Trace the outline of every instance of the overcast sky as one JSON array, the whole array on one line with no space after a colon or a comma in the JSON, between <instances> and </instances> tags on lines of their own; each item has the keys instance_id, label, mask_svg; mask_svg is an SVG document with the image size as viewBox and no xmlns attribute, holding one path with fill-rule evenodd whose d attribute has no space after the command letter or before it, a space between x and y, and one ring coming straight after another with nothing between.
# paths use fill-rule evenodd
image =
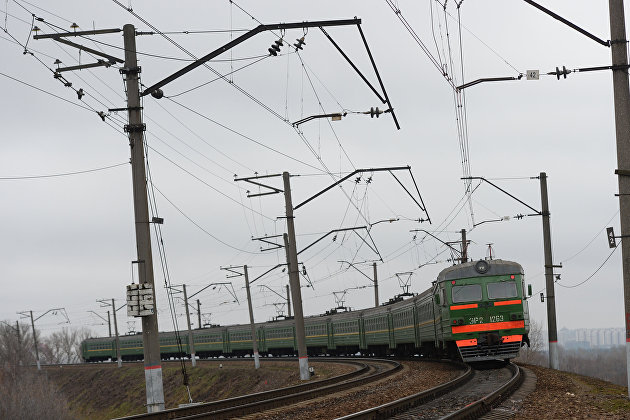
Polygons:
<instances>
[{"instance_id":1,"label":"overcast sky","mask_svg":"<svg viewBox=\"0 0 630 420\"><path fill-rule=\"evenodd\" d=\"M563 66L572 69L611 64L609 50L521 1L462 2L459 12L450 0L445 13L440 3L431 0L394 2L431 57L417 43L386 1L194 1L130 0L89 2L61 0L55 2L11 0L0 5L0 86L1 92L0 205L0 319L15 322L18 311L33 310L36 317L53 308L66 308L72 327L88 326L98 335L107 334L107 326L89 310L106 316L96 299L125 299L125 285L138 280L131 262L136 259L129 145L123 131L126 113L108 113L108 109L125 107L125 87L117 66L62 73L72 88L53 78L56 58L62 67L96 62L93 55L50 40L29 40L33 13L41 34L70 30L74 22L80 30L119 28L130 22L141 32L158 30L169 34L137 36L142 83L148 87L190 63L192 54L199 58L261 23L273 23L358 18L401 127L398 131L389 113L376 118L357 113L384 106L318 28L260 33L208 64L226 79L201 66L164 87L165 99L146 97L143 103L149 166L157 215L166 219L161 228L171 284L188 284L189 295L212 283L231 281L240 303L236 304L225 286L199 293L204 320L223 325L248 322L243 278L227 279L220 266L248 264L251 280L285 259L284 249L263 252L252 238L285 232L284 201L280 194L246 198L259 187L233 181L234 177L291 172L294 204L300 203L355 169L410 165L432 223L417 221L428 218L388 172L365 173L346 182L296 211L297 246L302 249L333 229L361 226L392 218L399 221L374 225L370 231L382 260L353 233L331 235L300 255L314 288L302 288L305 315L317 315L337 305L332 293L347 290L343 303L357 310L374 304L369 279L338 261L352 261L371 278L371 261L377 260L381 303L402 291L398 280L410 281L412 292L424 291L441 270L451 265L449 250L429 236L409 230L426 229L444 241L457 241L461 228L468 231L471 258L485 258L492 242L493 257L521 262L535 293L545 292L541 217L513 218L531 210L487 184L473 183L470 201L465 197L462 173L485 177L536 209L540 209L539 172L548 173L554 263L563 265L556 288L558 328L623 327L621 250L611 253L604 233L607 226L619 227L611 72L574 73L561 80L544 74ZM606 41L610 38L607 1L558 0L542 4ZM528 70L540 70L540 79L484 83L466 89L462 132L467 133L468 166L463 165L453 89L439 69L440 64L455 85L485 77L516 77ZM256 282L252 288L256 321L271 319L281 299L260 284L282 293L288 277L279 268ZM325 29L379 91L378 82L356 26ZM155 235L153 246L161 331L172 329ZM71 40L123 59L121 33ZM290 123L312 115L347 111L342 121L312 120L296 131ZM36 323L46 334L64 326L63 317L49 313ZM546 306L535 295L530 301L531 316L546 325ZM120 310L118 323L121 332L140 328L140 323ZM268 57L267 49L280 36L285 43L278 57ZM299 55L288 45L304 35L307 43ZM415 194L409 173L397 172L398 179ZM176 300L177 321L184 326L184 306ZM65 176L32 178L25 177L95 171ZM269 184L282 189L281 178L271 178ZM510 216L510 220L473 225ZM75 89L86 93L79 101ZM103 122L96 112L108 114Z\"/></svg>"}]
</instances>

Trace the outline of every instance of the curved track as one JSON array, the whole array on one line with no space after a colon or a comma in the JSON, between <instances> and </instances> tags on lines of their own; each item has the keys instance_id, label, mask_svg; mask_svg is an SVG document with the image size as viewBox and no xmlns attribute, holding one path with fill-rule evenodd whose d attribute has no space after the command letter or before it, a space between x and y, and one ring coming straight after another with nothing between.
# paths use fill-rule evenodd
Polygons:
<instances>
[{"instance_id":1,"label":"curved track","mask_svg":"<svg viewBox=\"0 0 630 420\"><path fill-rule=\"evenodd\" d=\"M420 420L425 419L473 419L481 416L517 389L521 382L522 376L520 368L510 363L501 367L484 367L468 368L460 377L434 388L370 409L340 418L339 420L362 419L381 419L390 418L399 420L406 419Z\"/></svg>"},{"instance_id":2,"label":"curved track","mask_svg":"<svg viewBox=\"0 0 630 420\"><path fill-rule=\"evenodd\" d=\"M121 418L117 420L146 419L156 420L169 419L201 419L210 418L216 420L233 418L272 409L331 394L386 377L401 369L400 363L391 360L371 359L352 360L324 358L326 362L336 362L357 365L357 370L348 374L335 377L320 381L310 382L297 386L284 388L207 403L198 404L189 407L165 410L160 412L137 415Z\"/></svg>"}]
</instances>

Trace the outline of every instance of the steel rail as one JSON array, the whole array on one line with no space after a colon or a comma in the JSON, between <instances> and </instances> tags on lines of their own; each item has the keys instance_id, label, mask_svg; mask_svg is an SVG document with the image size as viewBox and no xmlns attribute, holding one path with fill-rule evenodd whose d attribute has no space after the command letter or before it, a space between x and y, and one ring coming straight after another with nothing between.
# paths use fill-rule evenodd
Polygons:
<instances>
[{"instance_id":1,"label":"steel rail","mask_svg":"<svg viewBox=\"0 0 630 420\"><path fill-rule=\"evenodd\" d=\"M322 358L313 361L340 362L357 365L361 368L353 372L327 379L310 383L252 394L181 408L170 409L158 412L142 414L119 418L114 420L157 419L177 419L184 420L193 419L212 418L213 420L226 419L280 407L355 387L358 383L362 384L381 379L401 369L402 365L396 361L380 359L356 360ZM366 364L370 362L392 365L391 369L371 374L375 369Z\"/></svg>"},{"instance_id":2,"label":"steel rail","mask_svg":"<svg viewBox=\"0 0 630 420\"><path fill-rule=\"evenodd\" d=\"M497 405L515 391L522 383L524 376L521 368L510 362L507 367L512 371L513 375L509 381L504 384L498 389L490 394L448 415L441 418L440 420L457 420L473 418L477 418L489 412L492 408L492 407Z\"/></svg>"},{"instance_id":3,"label":"steel rail","mask_svg":"<svg viewBox=\"0 0 630 420\"><path fill-rule=\"evenodd\" d=\"M435 387L379 406L341 417L335 420L358 420L385 419L409 410L428 401L433 400L463 385L471 379L473 375L473 370L469 365L465 365L467 368L463 374L450 381Z\"/></svg>"}]
</instances>

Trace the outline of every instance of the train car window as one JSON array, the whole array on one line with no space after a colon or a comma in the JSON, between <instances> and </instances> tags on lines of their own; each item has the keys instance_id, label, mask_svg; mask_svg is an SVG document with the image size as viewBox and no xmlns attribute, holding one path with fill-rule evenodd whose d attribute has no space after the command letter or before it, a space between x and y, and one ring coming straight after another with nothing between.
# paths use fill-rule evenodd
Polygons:
<instances>
[{"instance_id":1,"label":"train car window","mask_svg":"<svg viewBox=\"0 0 630 420\"><path fill-rule=\"evenodd\" d=\"M515 282L497 282L493 283L488 283L487 286L488 295L489 299L497 299L506 298L517 297L517 288Z\"/></svg>"},{"instance_id":2,"label":"train car window","mask_svg":"<svg viewBox=\"0 0 630 420\"><path fill-rule=\"evenodd\" d=\"M453 303L467 302L472 301L480 301L482 298L482 289L480 284L474 284L476 285L452 286L452 299Z\"/></svg>"}]
</instances>

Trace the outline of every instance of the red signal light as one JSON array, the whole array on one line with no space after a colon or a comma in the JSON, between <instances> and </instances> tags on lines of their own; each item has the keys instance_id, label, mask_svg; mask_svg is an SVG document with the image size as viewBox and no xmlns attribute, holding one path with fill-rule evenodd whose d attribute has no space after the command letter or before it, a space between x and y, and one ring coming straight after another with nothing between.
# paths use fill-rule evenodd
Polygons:
<instances>
[{"instance_id":1,"label":"red signal light","mask_svg":"<svg viewBox=\"0 0 630 420\"><path fill-rule=\"evenodd\" d=\"M452 283L452 285L455 285L456 283L457 282L453 280Z\"/></svg>"},{"instance_id":2,"label":"red signal light","mask_svg":"<svg viewBox=\"0 0 630 420\"><path fill-rule=\"evenodd\" d=\"M511 279L515 279L515 275L511 275L510 277Z\"/></svg>"}]
</instances>

